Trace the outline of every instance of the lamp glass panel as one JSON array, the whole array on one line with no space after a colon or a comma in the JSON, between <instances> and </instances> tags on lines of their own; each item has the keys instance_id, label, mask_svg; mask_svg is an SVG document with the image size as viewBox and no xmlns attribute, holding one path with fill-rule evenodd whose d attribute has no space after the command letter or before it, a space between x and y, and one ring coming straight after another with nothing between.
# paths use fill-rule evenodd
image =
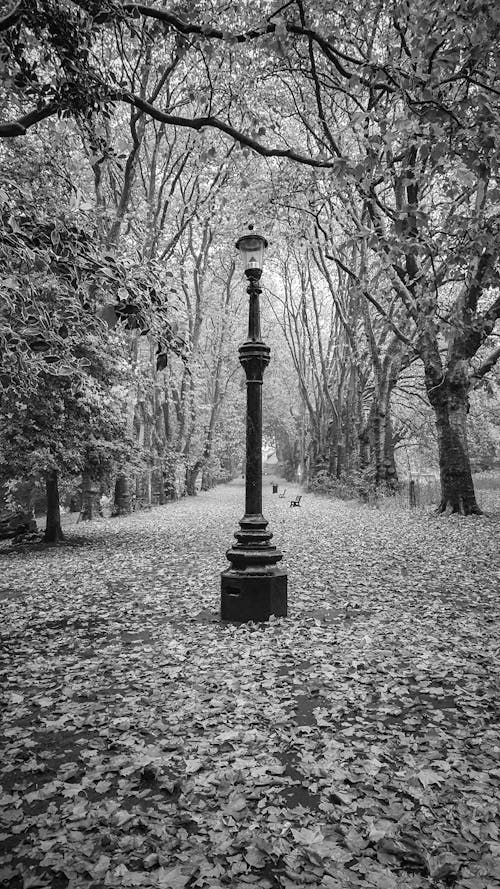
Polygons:
<instances>
[{"instance_id":1,"label":"lamp glass panel","mask_svg":"<svg viewBox=\"0 0 500 889\"><path fill-rule=\"evenodd\" d=\"M245 253L244 257L245 269L255 269L259 268L262 269L262 251L258 251L260 252Z\"/></svg>"},{"instance_id":2,"label":"lamp glass panel","mask_svg":"<svg viewBox=\"0 0 500 889\"><path fill-rule=\"evenodd\" d=\"M250 269L262 269L263 265L264 253L266 243L264 238L253 236L244 236L239 240L237 245L243 260L245 270Z\"/></svg>"}]
</instances>

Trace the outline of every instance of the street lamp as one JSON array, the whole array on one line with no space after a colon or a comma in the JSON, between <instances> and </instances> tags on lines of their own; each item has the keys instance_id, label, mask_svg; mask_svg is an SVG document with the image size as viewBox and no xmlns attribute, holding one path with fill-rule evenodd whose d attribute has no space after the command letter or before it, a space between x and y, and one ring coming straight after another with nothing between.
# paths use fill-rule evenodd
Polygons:
<instances>
[{"instance_id":1,"label":"street lamp","mask_svg":"<svg viewBox=\"0 0 500 889\"><path fill-rule=\"evenodd\" d=\"M287 616L287 574L276 567L283 554L270 542L273 535L267 530L268 523L262 514L262 395L263 373L270 360L270 348L261 340L259 296L262 290L259 286L267 240L254 232L240 238L236 244L243 261L245 273L248 280L249 308L248 338L239 348L239 359L245 371L247 387L246 436L246 478L245 513L239 524L241 529L234 535L237 542L225 553L232 566L221 573L221 618L230 621L266 621L271 615Z\"/></svg>"}]
</instances>

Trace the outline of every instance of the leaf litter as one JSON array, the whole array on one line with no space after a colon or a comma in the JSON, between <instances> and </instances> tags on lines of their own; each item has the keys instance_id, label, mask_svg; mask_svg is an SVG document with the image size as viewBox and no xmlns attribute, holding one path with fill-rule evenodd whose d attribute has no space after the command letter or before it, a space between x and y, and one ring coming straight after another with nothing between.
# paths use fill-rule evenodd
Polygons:
<instances>
[{"instance_id":1,"label":"leaf litter","mask_svg":"<svg viewBox=\"0 0 500 889\"><path fill-rule=\"evenodd\" d=\"M2 559L1 599L3 749L0 843L3 850L0 883L10 889L131 887L220 889L229 886L407 889L491 889L500 883L498 681L499 526L487 518L447 520L399 509L381 510L304 495L302 510L287 510L287 502L266 495L266 514L278 545L284 550L289 577L289 617L264 624L230 625L218 621L219 575L242 505L242 486L231 485L193 499L124 518L78 526L81 545L5 552Z\"/></svg>"}]
</instances>

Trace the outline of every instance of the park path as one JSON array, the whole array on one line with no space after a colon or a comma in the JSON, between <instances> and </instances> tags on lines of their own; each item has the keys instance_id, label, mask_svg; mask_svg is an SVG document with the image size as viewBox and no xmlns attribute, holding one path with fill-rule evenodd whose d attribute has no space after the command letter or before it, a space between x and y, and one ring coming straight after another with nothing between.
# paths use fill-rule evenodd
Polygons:
<instances>
[{"instance_id":1,"label":"park path","mask_svg":"<svg viewBox=\"0 0 500 889\"><path fill-rule=\"evenodd\" d=\"M406 605L425 591L445 596L487 599L490 585L494 591L499 574L498 535L500 526L486 518L464 523L461 519L444 520L424 511L411 512L402 508L368 508L354 501L345 502L302 493L302 507L290 508L290 500L301 489L280 481L279 491L288 490L284 499L272 494L270 477L264 479L264 512L274 535L273 542L282 550L289 575L290 616L306 614L308 610L336 608L352 599L359 605L366 599L373 603L377 597L394 596ZM68 573L86 577L86 588L89 593L106 583L148 596L154 592L168 599L170 615L197 614L200 607L216 613L219 606L219 575L229 564L224 557L244 509L244 487L241 479L200 495L126 517L67 525L69 541L76 537L81 542L72 547L41 550L25 558L22 551L3 555L4 587L8 587L9 579L37 583L39 590L50 592L59 575L67 582Z\"/></svg>"},{"instance_id":2,"label":"park path","mask_svg":"<svg viewBox=\"0 0 500 889\"><path fill-rule=\"evenodd\" d=\"M300 509L271 494L270 478L265 481L264 512L286 561L289 578L289 617L260 625L229 626L218 621L219 575L244 505L242 481L149 512L77 526L67 545L2 554L0 635L4 718L3 782L9 857L6 887L17 889L29 884L28 865L50 889L140 886L162 889L242 887L255 882L264 889L300 887L407 889L431 888L452 877L458 889L492 889L499 849L493 826L497 812L497 705L499 554L497 525L486 517L448 520L401 509L376 509L304 494Z\"/></svg>"}]
</instances>

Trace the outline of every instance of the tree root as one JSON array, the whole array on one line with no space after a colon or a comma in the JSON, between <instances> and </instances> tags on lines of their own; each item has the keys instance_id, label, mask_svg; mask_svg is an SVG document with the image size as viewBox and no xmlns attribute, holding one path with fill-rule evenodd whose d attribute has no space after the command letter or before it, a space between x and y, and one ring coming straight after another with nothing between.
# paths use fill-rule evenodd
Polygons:
<instances>
[{"instance_id":1,"label":"tree root","mask_svg":"<svg viewBox=\"0 0 500 889\"><path fill-rule=\"evenodd\" d=\"M453 514L462 516L479 515L483 515L483 512L480 508L475 500L471 501L466 501L460 496L457 501L443 498L436 510L436 514L449 516Z\"/></svg>"}]
</instances>

